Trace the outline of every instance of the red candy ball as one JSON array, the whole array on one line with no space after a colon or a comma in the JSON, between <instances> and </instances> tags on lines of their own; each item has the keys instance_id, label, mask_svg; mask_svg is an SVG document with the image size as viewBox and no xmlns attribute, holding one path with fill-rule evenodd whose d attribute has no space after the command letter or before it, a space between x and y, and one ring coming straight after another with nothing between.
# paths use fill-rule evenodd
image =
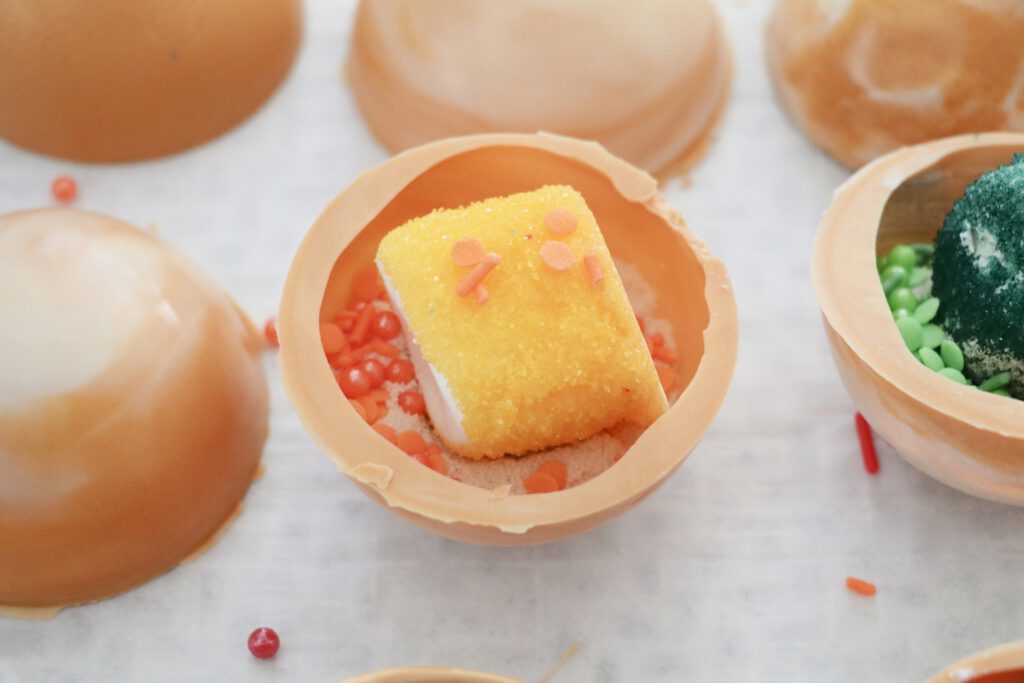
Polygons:
<instances>
[{"instance_id":1,"label":"red candy ball","mask_svg":"<svg viewBox=\"0 0 1024 683\"><path fill-rule=\"evenodd\" d=\"M423 396L419 392L411 391L406 391L399 394L398 399L398 403L404 412L415 415L421 415L425 414L425 402Z\"/></svg>"},{"instance_id":2,"label":"red candy ball","mask_svg":"<svg viewBox=\"0 0 1024 683\"><path fill-rule=\"evenodd\" d=\"M385 375L385 368L382 363L374 359L367 359L358 366L368 378L371 388L377 388L383 383Z\"/></svg>"},{"instance_id":3,"label":"red candy ball","mask_svg":"<svg viewBox=\"0 0 1024 683\"><path fill-rule=\"evenodd\" d=\"M248 647L253 656L262 659L268 659L274 656L278 652L280 645L279 637L272 628L261 627L254 630L250 635L248 639Z\"/></svg>"},{"instance_id":4,"label":"red candy ball","mask_svg":"<svg viewBox=\"0 0 1024 683\"><path fill-rule=\"evenodd\" d=\"M357 399L367 394L372 389L370 379L364 371L358 367L352 367L343 370L337 374L337 381L345 396L350 399Z\"/></svg>"},{"instance_id":5,"label":"red candy ball","mask_svg":"<svg viewBox=\"0 0 1024 683\"><path fill-rule=\"evenodd\" d=\"M56 200L62 203L69 203L74 200L77 194L77 184L75 180L69 176L60 176L53 181L51 187L51 193Z\"/></svg>"},{"instance_id":6,"label":"red candy ball","mask_svg":"<svg viewBox=\"0 0 1024 683\"><path fill-rule=\"evenodd\" d=\"M401 324L397 315L390 311L381 311L376 314L372 324L373 333L379 338L383 340L388 341L398 336L401 331Z\"/></svg>"},{"instance_id":7,"label":"red candy ball","mask_svg":"<svg viewBox=\"0 0 1024 683\"><path fill-rule=\"evenodd\" d=\"M415 374L413 366L410 361L402 359L395 359L387 366L385 376L388 381L402 384L410 382L415 378Z\"/></svg>"}]
</instances>

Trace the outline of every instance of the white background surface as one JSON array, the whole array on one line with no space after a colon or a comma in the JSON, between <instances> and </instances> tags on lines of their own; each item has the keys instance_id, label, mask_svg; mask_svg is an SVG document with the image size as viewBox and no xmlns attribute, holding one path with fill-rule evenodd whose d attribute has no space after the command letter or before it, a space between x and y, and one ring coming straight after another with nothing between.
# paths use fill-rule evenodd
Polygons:
<instances>
[{"instance_id":1,"label":"white background surface","mask_svg":"<svg viewBox=\"0 0 1024 683\"><path fill-rule=\"evenodd\" d=\"M688 190L673 184L665 192L731 269L742 325L741 354L730 396L712 428L682 469L642 506L584 537L543 547L516 549L474 547L432 537L365 499L311 443L282 392L275 358L268 357L273 405L265 477L251 488L243 515L208 554L134 591L94 605L66 610L49 623L0 620L0 681L330 681L369 670L411 664L453 665L538 680L575 641L583 647L555 679L556 683L695 681L917 681L964 653L1024 636L1023 511L968 498L921 475L880 443L881 475L872 479L864 472L852 423L853 409L832 366L809 285L808 258L818 219L846 172L817 151L791 126L773 97L763 64L761 32L768 2L721 1L737 60L733 97L721 133ZM387 158L368 134L338 76L348 42L352 3L321 0L309 3L306 38L296 68L282 90L254 118L212 144L157 162L120 166L77 166L0 145L0 211L50 205L49 182L69 171L80 181L79 207L104 212L159 231L232 292L257 321L274 312L291 254L324 205L362 170ZM257 625L272 625L283 639L277 659L259 663L246 651L246 636ZM852 574L878 583L879 595L869 600L846 591L843 579Z\"/></svg>"}]
</instances>

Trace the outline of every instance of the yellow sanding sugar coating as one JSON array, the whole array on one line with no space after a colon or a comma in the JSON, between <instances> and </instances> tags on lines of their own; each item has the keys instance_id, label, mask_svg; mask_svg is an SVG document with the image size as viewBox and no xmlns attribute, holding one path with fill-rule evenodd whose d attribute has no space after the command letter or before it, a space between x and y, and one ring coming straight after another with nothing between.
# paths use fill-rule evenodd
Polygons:
<instances>
[{"instance_id":1,"label":"yellow sanding sugar coating","mask_svg":"<svg viewBox=\"0 0 1024 683\"><path fill-rule=\"evenodd\" d=\"M570 186L545 186L535 191L481 201L460 209L438 210L394 229L381 242L376 260L398 297L409 327L425 358L447 381L456 405L462 414L468 445L448 444L457 454L473 458L520 454L587 438L624 420L647 426L668 408L645 341L600 230L582 196ZM454 264L451 246L464 237L481 240L486 251L498 254L502 262L483 279L490 298L481 306L472 295L458 297L455 287L473 268ZM554 239L570 246L577 263L565 270L555 270L543 261L540 247ZM579 224L571 234L554 234L544 225L545 214L556 207L570 210ZM588 253L595 256L604 277L595 285L583 260Z\"/></svg>"}]
</instances>

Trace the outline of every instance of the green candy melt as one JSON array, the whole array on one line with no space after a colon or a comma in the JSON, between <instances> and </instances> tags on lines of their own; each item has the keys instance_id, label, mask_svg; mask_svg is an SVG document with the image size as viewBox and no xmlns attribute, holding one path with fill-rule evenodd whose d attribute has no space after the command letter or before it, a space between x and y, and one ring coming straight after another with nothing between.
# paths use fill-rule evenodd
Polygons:
<instances>
[{"instance_id":1,"label":"green candy melt","mask_svg":"<svg viewBox=\"0 0 1024 683\"><path fill-rule=\"evenodd\" d=\"M918 359L927 367L934 372L938 372L946 367L940 355L931 348L924 347L918 350L917 355Z\"/></svg>"},{"instance_id":2,"label":"green candy melt","mask_svg":"<svg viewBox=\"0 0 1024 683\"><path fill-rule=\"evenodd\" d=\"M908 272L917 264L917 254L912 247L904 245L897 245L888 253L888 264L891 266L900 266Z\"/></svg>"},{"instance_id":3,"label":"green candy melt","mask_svg":"<svg viewBox=\"0 0 1024 683\"><path fill-rule=\"evenodd\" d=\"M922 327L922 346L932 349L938 348L945 338L944 333L941 328L933 324L927 324Z\"/></svg>"},{"instance_id":4,"label":"green candy melt","mask_svg":"<svg viewBox=\"0 0 1024 683\"><path fill-rule=\"evenodd\" d=\"M910 280L910 275L908 271L900 266L892 265L885 268L881 274L883 289L887 295L898 287L907 287Z\"/></svg>"},{"instance_id":5,"label":"green candy melt","mask_svg":"<svg viewBox=\"0 0 1024 683\"><path fill-rule=\"evenodd\" d=\"M917 308L917 300L912 291L904 287L901 287L891 292L887 299L891 310L905 309L912 312Z\"/></svg>"},{"instance_id":6,"label":"green candy melt","mask_svg":"<svg viewBox=\"0 0 1024 683\"><path fill-rule=\"evenodd\" d=\"M958 371L962 371L964 367L964 356L959 346L954 342L950 340L943 340L940 345L940 354L947 368L953 369Z\"/></svg>"},{"instance_id":7,"label":"green candy melt","mask_svg":"<svg viewBox=\"0 0 1024 683\"><path fill-rule=\"evenodd\" d=\"M1004 371L991 377L981 384L979 388L983 391L994 392L1007 386L1012 381L1012 374L1008 371Z\"/></svg>"},{"instance_id":8,"label":"green candy melt","mask_svg":"<svg viewBox=\"0 0 1024 683\"><path fill-rule=\"evenodd\" d=\"M896 321L896 325L906 345L911 352L915 352L922 347L923 340L923 329L920 323L916 321L913 317L904 317Z\"/></svg>"},{"instance_id":9,"label":"green candy melt","mask_svg":"<svg viewBox=\"0 0 1024 683\"><path fill-rule=\"evenodd\" d=\"M936 297L931 297L918 304L913 314L915 319L924 324L931 322L938 312L940 303Z\"/></svg>"},{"instance_id":10,"label":"green candy melt","mask_svg":"<svg viewBox=\"0 0 1024 683\"><path fill-rule=\"evenodd\" d=\"M915 267L911 272L908 279L908 286L912 287L916 287L927 281L931 275L930 270L922 267Z\"/></svg>"},{"instance_id":11,"label":"green candy melt","mask_svg":"<svg viewBox=\"0 0 1024 683\"><path fill-rule=\"evenodd\" d=\"M967 380L961 372L955 369L948 367L938 371L938 374L949 379L951 379L963 385L967 385L969 384Z\"/></svg>"}]
</instances>

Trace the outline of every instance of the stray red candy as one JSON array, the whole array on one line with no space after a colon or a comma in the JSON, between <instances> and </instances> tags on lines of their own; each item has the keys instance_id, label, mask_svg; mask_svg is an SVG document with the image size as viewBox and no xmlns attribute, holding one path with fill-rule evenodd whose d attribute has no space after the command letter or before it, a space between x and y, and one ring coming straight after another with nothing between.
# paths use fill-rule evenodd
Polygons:
<instances>
[{"instance_id":1,"label":"stray red candy","mask_svg":"<svg viewBox=\"0 0 1024 683\"><path fill-rule=\"evenodd\" d=\"M271 658L278 652L280 645L279 637L273 629L265 627L261 627L254 630L250 635L248 639L248 647L253 656L260 659L267 659Z\"/></svg>"}]
</instances>

